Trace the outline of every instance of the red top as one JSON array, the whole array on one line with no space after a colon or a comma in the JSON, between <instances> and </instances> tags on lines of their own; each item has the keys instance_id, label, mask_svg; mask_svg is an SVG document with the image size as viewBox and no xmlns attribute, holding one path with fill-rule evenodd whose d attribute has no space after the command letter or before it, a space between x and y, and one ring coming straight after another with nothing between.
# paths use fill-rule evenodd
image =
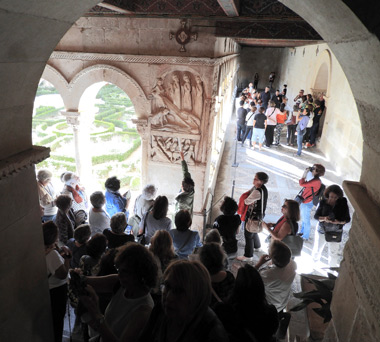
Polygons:
<instances>
[{"instance_id":1,"label":"red top","mask_svg":"<svg viewBox=\"0 0 380 342\"><path fill-rule=\"evenodd\" d=\"M275 232L275 234L279 232L279 231L283 225L287 220L285 216L282 216L279 220L277 224L276 224L274 229L273 232L274 234Z\"/></svg>"},{"instance_id":2,"label":"red top","mask_svg":"<svg viewBox=\"0 0 380 342\"><path fill-rule=\"evenodd\" d=\"M299 185L305 188L301 196L305 199L303 203L308 203L312 201L313 199L313 191L314 193L314 194L318 192L321 186L321 180L318 178L314 178L309 181L306 181L304 177L299 180Z\"/></svg>"},{"instance_id":3,"label":"red top","mask_svg":"<svg viewBox=\"0 0 380 342\"><path fill-rule=\"evenodd\" d=\"M276 117L277 121L278 124L282 124L285 123L286 117L287 119L287 115L284 111L284 113L279 114L278 113Z\"/></svg>"},{"instance_id":4,"label":"red top","mask_svg":"<svg viewBox=\"0 0 380 342\"><path fill-rule=\"evenodd\" d=\"M251 191L251 190L248 191L242 194L239 200L238 208L237 212L241 217L241 221L245 221L246 214L249 206L244 203L245 199L250 195Z\"/></svg>"}]
</instances>

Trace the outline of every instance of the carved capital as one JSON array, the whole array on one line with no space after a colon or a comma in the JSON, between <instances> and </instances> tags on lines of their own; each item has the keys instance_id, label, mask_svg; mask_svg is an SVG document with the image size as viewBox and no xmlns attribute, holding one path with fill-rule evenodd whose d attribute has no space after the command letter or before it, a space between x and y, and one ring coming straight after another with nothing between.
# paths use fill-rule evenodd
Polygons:
<instances>
[{"instance_id":1,"label":"carved capital","mask_svg":"<svg viewBox=\"0 0 380 342\"><path fill-rule=\"evenodd\" d=\"M132 121L136 126L136 128L142 139L146 140L149 136L149 133L148 120L144 119L132 119Z\"/></svg>"},{"instance_id":2,"label":"carved capital","mask_svg":"<svg viewBox=\"0 0 380 342\"><path fill-rule=\"evenodd\" d=\"M80 114L79 112L69 111L61 111L60 114L64 116L66 119L67 123L75 129L80 125Z\"/></svg>"},{"instance_id":3,"label":"carved capital","mask_svg":"<svg viewBox=\"0 0 380 342\"><path fill-rule=\"evenodd\" d=\"M9 157L5 160L0 160L0 181L14 176L24 170L30 168L35 164L37 164L46 159L50 156L50 148L45 147L41 146L34 146L31 148L16 154Z\"/></svg>"}]
</instances>

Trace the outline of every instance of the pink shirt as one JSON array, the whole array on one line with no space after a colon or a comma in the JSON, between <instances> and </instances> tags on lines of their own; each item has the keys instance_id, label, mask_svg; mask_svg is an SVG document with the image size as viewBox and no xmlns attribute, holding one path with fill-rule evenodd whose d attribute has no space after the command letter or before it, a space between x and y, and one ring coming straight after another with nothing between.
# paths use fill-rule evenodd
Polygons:
<instances>
[{"instance_id":1,"label":"pink shirt","mask_svg":"<svg viewBox=\"0 0 380 342\"><path fill-rule=\"evenodd\" d=\"M280 110L277 108L273 107L269 107L266 111L265 114L267 117L267 125L276 125L277 123L277 119L276 119L278 114L282 114Z\"/></svg>"}]
</instances>

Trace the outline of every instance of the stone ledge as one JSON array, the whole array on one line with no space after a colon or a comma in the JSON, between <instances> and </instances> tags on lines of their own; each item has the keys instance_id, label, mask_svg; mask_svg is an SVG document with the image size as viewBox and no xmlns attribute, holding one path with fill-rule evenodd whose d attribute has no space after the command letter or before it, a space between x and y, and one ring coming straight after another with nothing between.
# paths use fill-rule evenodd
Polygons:
<instances>
[{"instance_id":1,"label":"stone ledge","mask_svg":"<svg viewBox=\"0 0 380 342\"><path fill-rule=\"evenodd\" d=\"M221 57L212 58L198 57L164 56L140 55L115 54L99 53L73 52L65 51L55 51L51 54L50 59L84 60L89 61L109 61L120 62L154 64L183 64L190 65L213 66L221 65L231 59L236 58L240 55L236 53Z\"/></svg>"},{"instance_id":2,"label":"stone ledge","mask_svg":"<svg viewBox=\"0 0 380 342\"><path fill-rule=\"evenodd\" d=\"M371 197L366 188L364 184L360 182L348 181L343 181L343 187L346 194L353 206L357 215L360 219L361 223L367 228L367 232L371 239L380 240L380 231L379 227L380 221L380 209L378 205Z\"/></svg>"},{"instance_id":3,"label":"stone ledge","mask_svg":"<svg viewBox=\"0 0 380 342\"><path fill-rule=\"evenodd\" d=\"M10 178L24 170L30 168L34 165L46 159L50 156L50 148L45 147L41 146L32 146L32 148L26 150L11 156L4 160L0 160L0 181Z\"/></svg>"}]
</instances>

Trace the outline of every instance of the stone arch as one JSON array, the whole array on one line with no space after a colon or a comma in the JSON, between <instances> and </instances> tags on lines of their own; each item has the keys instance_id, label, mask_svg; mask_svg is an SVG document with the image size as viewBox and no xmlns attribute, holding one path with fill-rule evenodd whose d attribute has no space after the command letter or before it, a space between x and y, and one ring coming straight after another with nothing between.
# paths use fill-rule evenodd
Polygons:
<instances>
[{"instance_id":1,"label":"stone arch","mask_svg":"<svg viewBox=\"0 0 380 342\"><path fill-rule=\"evenodd\" d=\"M41 78L51 83L57 90L61 96L64 104L66 109L69 103L69 99L70 95L68 87L68 83L64 76L56 69L50 65L46 65L46 66L42 75Z\"/></svg>"},{"instance_id":2,"label":"stone arch","mask_svg":"<svg viewBox=\"0 0 380 342\"><path fill-rule=\"evenodd\" d=\"M327 49L323 51L318 59L314 68L314 73L312 78L311 87L310 87L312 91L326 90L326 96L329 97L331 76L332 63L331 52Z\"/></svg>"},{"instance_id":3,"label":"stone arch","mask_svg":"<svg viewBox=\"0 0 380 342\"><path fill-rule=\"evenodd\" d=\"M150 109L150 104L143 90L137 81L125 72L118 68L108 65L98 64L82 70L71 80L68 86L70 97L67 109L75 111L78 110L80 100L85 90L92 84L105 81L114 84L124 91L130 98L135 108L136 114L138 118L145 118L149 115Z\"/></svg>"}]
</instances>

